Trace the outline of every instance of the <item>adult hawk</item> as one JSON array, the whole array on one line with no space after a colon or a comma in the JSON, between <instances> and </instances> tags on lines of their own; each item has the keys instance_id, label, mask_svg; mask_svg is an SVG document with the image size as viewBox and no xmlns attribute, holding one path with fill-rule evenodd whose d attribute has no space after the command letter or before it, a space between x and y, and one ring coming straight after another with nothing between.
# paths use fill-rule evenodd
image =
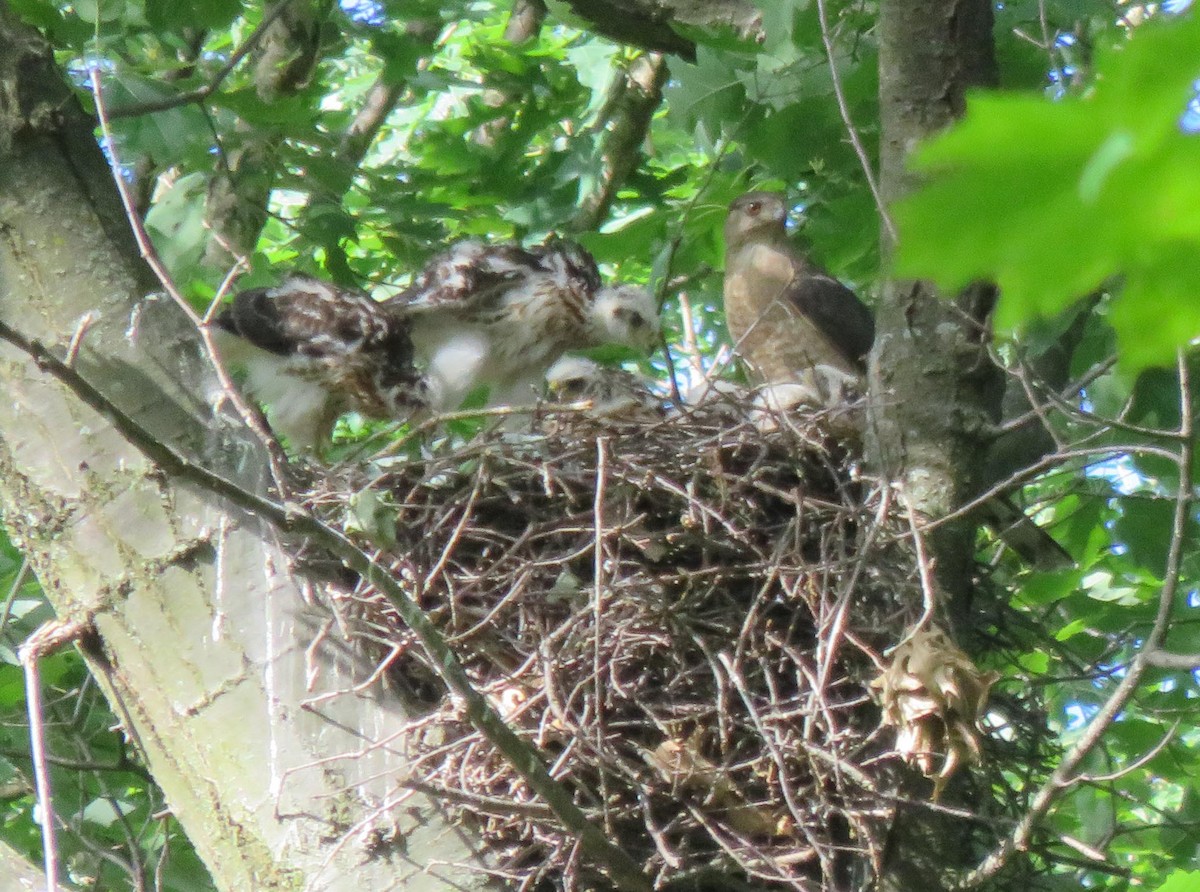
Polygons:
<instances>
[{"instance_id":1,"label":"adult hawk","mask_svg":"<svg viewBox=\"0 0 1200 892\"><path fill-rule=\"evenodd\" d=\"M477 386L488 385L490 405L531 404L550 365L566 351L614 343L649 351L658 342L659 322L653 296L643 289L630 286L603 287L594 259L580 245L558 239L528 250L511 244L490 245L470 240L458 243L428 263L409 288L384 303L388 313L409 322L417 356L425 367L430 405L439 410L455 409Z\"/></svg>"},{"instance_id":2,"label":"adult hawk","mask_svg":"<svg viewBox=\"0 0 1200 892\"><path fill-rule=\"evenodd\" d=\"M828 388L839 376L859 377L865 370L865 362L874 340L874 315L849 288L814 265L787 241L785 226L787 208L782 195L752 191L732 201L725 225L726 257L724 296L727 324L736 350L762 385L767 385L759 412L806 401L808 394L827 394L812 401L836 413L845 406L840 386L835 397ZM1070 565L1070 559L1059 545L1008 500L993 499L980 511L983 518L1009 546L1026 561L1043 569Z\"/></svg>"},{"instance_id":3,"label":"adult hawk","mask_svg":"<svg viewBox=\"0 0 1200 892\"><path fill-rule=\"evenodd\" d=\"M238 293L214 321L224 333L219 347L227 362L245 367L249 393L268 406L268 418L275 432L284 436L295 451L309 450L326 441L338 416L352 409L377 418L403 418L426 405L423 378L413 364L414 351L406 319L384 311L382 305L359 291L342 288L305 275L292 275L276 287L249 289Z\"/></svg>"},{"instance_id":4,"label":"adult hawk","mask_svg":"<svg viewBox=\"0 0 1200 892\"><path fill-rule=\"evenodd\" d=\"M785 229L787 208L782 195L752 191L732 201L725 225L726 259L724 298L727 325L737 351L759 383L772 384L795 381L807 371L824 365L849 375L860 375L865 369L865 358L874 341L874 321L871 312L849 288L814 265L788 242Z\"/></svg>"}]
</instances>

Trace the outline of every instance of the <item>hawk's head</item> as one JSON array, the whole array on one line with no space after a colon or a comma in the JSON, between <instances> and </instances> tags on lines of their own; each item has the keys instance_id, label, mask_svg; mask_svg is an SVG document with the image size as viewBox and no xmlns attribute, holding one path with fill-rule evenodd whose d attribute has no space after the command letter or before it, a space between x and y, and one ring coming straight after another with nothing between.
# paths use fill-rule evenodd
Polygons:
<instances>
[{"instance_id":1,"label":"hawk's head","mask_svg":"<svg viewBox=\"0 0 1200 892\"><path fill-rule=\"evenodd\" d=\"M744 194L731 203L724 230L727 250L731 250L751 241L767 238L774 239L784 237L787 208L784 196L776 193L756 191Z\"/></svg>"},{"instance_id":2,"label":"hawk's head","mask_svg":"<svg viewBox=\"0 0 1200 892\"><path fill-rule=\"evenodd\" d=\"M663 419L662 401L642 378L621 368L603 366L587 358L564 355L546 373L547 390L554 400L565 403L587 403L584 416L593 420L602 419L608 422L652 423Z\"/></svg>"},{"instance_id":3,"label":"hawk's head","mask_svg":"<svg viewBox=\"0 0 1200 892\"><path fill-rule=\"evenodd\" d=\"M597 344L614 343L624 345L649 353L658 345L660 324L654 295L644 288L627 284L601 288L597 293L591 309L590 329L592 337Z\"/></svg>"}]
</instances>

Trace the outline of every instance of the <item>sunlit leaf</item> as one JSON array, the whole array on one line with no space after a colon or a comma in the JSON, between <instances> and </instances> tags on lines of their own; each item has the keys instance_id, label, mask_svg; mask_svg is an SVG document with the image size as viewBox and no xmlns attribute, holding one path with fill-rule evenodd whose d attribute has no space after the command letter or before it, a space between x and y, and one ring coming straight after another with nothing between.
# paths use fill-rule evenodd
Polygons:
<instances>
[{"instance_id":1,"label":"sunlit leaf","mask_svg":"<svg viewBox=\"0 0 1200 892\"><path fill-rule=\"evenodd\" d=\"M1181 130L1180 119L1200 76L1200 16L1147 23L1125 44L1103 53L1097 63L1098 83L1092 94L1057 101L1012 94L973 94L965 121L931 142L917 155L916 166L929 175L929 183L895 209L904 233L896 267L904 275L933 278L952 291L977 278L993 279L1002 287L997 322L1006 327L1057 313L1113 276L1125 277L1110 320L1119 337L1122 362L1133 368L1171 361L1177 347L1200 334L1200 304L1193 300L1200 277L1197 250L1200 237L1200 138Z\"/></svg>"}]
</instances>

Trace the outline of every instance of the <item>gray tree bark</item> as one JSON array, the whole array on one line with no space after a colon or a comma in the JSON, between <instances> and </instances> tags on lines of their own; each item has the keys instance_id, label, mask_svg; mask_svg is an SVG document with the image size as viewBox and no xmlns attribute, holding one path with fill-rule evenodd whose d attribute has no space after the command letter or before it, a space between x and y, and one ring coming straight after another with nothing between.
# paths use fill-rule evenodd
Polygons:
<instances>
[{"instance_id":1,"label":"gray tree bark","mask_svg":"<svg viewBox=\"0 0 1200 892\"><path fill-rule=\"evenodd\" d=\"M162 474L97 415L12 347L0 347L0 504L12 538L28 554L60 619L88 621L95 633L82 648L96 676L219 887L230 890L353 890L475 888L485 885L474 841L445 822L435 801L403 792L407 763L396 739L408 717L376 688L345 694L373 669L334 635L320 636L328 613L319 605L320 581L292 564L290 551L265 524L206 492ZM48 46L0 4L0 319L63 352L75 332L83 331L75 367L124 411L195 461L257 493L268 492L264 450L214 397L218 389L188 320L168 298L147 295L156 285L140 262L90 120L79 108L55 69Z\"/></svg>"},{"instance_id":2,"label":"gray tree bark","mask_svg":"<svg viewBox=\"0 0 1200 892\"><path fill-rule=\"evenodd\" d=\"M895 481L918 518L942 518L970 499L980 486L983 461L1001 408L1004 378L988 357L988 318L996 295L988 285L974 286L948 301L928 282L888 281L877 310L877 335L869 370L872 414L868 436L869 459L886 480ZM881 191L889 204L916 184L907 167L907 155L918 142L948 125L964 113L966 89L996 83L991 0L880 0ZM971 826L930 812L902 807L897 814L878 886L888 892L919 888L933 891L951 885L956 872L971 862ZM976 521L969 517L934 528L927 540L942 601L938 619L964 632L973 584Z\"/></svg>"},{"instance_id":3,"label":"gray tree bark","mask_svg":"<svg viewBox=\"0 0 1200 892\"><path fill-rule=\"evenodd\" d=\"M941 518L969 500L979 487L980 456L986 454L1002 402L1003 378L986 353L990 335L988 319L996 295L990 286L971 287L953 300L944 300L928 282L894 281L886 282L877 313L878 332L869 370L874 413L867 443L873 465L888 479L898 481L908 502L923 518ZM963 114L966 89L996 83L991 4L985 0L883 0L880 5L881 190L889 203L909 191L914 181L906 166L908 153L918 141L938 131ZM936 575L953 614L960 613L971 589L976 523L970 518L938 526L929 537Z\"/></svg>"}]
</instances>

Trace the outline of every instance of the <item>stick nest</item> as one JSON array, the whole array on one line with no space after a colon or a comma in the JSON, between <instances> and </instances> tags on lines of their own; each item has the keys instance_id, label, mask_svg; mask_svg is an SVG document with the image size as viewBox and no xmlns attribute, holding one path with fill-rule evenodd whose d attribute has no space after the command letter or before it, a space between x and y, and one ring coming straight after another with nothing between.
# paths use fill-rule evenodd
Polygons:
<instances>
[{"instance_id":1,"label":"stick nest","mask_svg":"<svg viewBox=\"0 0 1200 892\"><path fill-rule=\"evenodd\" d=\"M472 678L514 730L534 744L591 819L663 884L676 880L688 888L730 889L745 881L757 888L834 888L840 877L868 875L879 867L893 808L879 790L895 788L896 764L867 687L884 666L878 654L897 643L923 610L907 519L879 506L845 454L821 434L821 418L797 416L767 434L747 422L744 407L725 403L679 413L657 424L621 426L565 413L533 419L530 433L485 432L463 445L426 445L420 457L332 470L313 490L311 502L329 518L361 537L390 542L383 550L460 657ZM388 678L421 708L406 744L416 758L413 776L485 835L501 876L519 888L605 888L606 882L581 861L574 841L447 698L403 624L377 591L363 583L333 604L345 627L376 648Z\"/></svg>"}]
</instances>

